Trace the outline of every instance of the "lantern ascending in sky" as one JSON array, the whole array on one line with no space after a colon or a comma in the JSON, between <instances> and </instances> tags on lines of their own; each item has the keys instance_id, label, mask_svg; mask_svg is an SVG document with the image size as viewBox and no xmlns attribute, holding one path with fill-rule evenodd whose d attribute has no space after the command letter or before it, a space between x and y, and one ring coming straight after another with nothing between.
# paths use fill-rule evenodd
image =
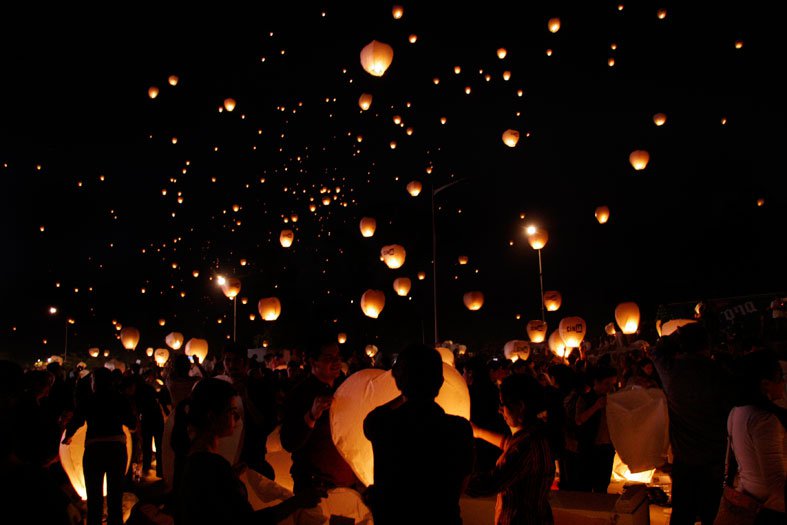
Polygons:
<instances>
[{"instance_id":1,"label":"lantern ascending in sky","mask_svg":"<svg viewBox=\"0 0 787 525\"><path fill-rule=\"evenodd\" d=\"M506 358L512 361L516 361L520 359L524 361L529 358L531 350L529 342L520 340L513 340L506 343L504 346L503 352Z\"/></svg>"},{"instance_id":2,"label":"lantern ascending in sky","mask_svg":"<svg viewBox=\"0 0 787 525\"><path fill-rule=\"evenodd\" d=\"M385 296L383 292L378 290L369 289L361 296L361 308L366 316L377 319L383 309L385 304Z\"/></svg>"},{"instance_id":3,"label":"lantern ascending in sky","mask_svg":"<svg viewBox=\"0 0 787 525\"><path fill-rule=\"evenodd\" d=\"M562 297L559 291L546 291L544 294L544 301L547 311L557 311L560 307L562 303Z\"/></svg>"},{"instance_id":4,"label":"lantern ascending in sky","mask_svg":"<svg viewBox=\"0 0 787 525\"><path fill-rule=\"evenodd\" d=\"M391 269L398 269L404 264L406 256L406 250L400 245L385 245L381 251L381 257L384 263Z\"/></svg>"},{"instance_id":5,"label":"lantern ascending in sky","mask_svg":"<svg viewBox=\"0 0 787 525\"><path fill-rule=\"evenodd\" d=\"M392 47L384 43L373 40L362 49L360 55L361 64L364 70L370 74L378 77L382 76L391 64L393 59L394 53Z\"/></svg>"},{"instance_id":6,"label":"lantern ascending in sky","mask_svg":"<svg viewBox=\"0 0 787 525\"><path fill-rule=\"evenodd\" d=\"M532 320L527 323L526 330L529 338L531 342L536 343L542 343L546 339L547 327L547 323L543 321L539 320Z\"/></svg>"},{"instance_id":7,"label":"lantern ascending in sky","mask_svg":"<svg viewBox=\"0 0 787 525\"><path fill-rule=\"evenodd\" d=\"M287 248L291 246L293 242L294 238L294 232L291 230L282 230L280 234L280 242L281 246Z\"/></svg>"},{"instance_id":8,"label":"lantern ascending in sky","mask_svg":"<svg viewBox=\"0 0 787 525\"><path fill-rule=\"evenodd\" d=\"M280 316L281 310L281 303L279 299L275 297L271 297L267 298L262 298L258 303L258 310L262 319L268 321L275 321Z\"/></svg>"},{"instance_id":9,"label":"lantern ascending in sky","mask_svg":"<svg viewBox=\"0 0 787 525\"><path fill-rule=\"evenodd\" d=\"M410 195L414 197L418 196L422 190L422 183L414 180L407 184L407 190Z\"/></svg>"},{"instance_id":10,"label":"lantern ascending in sky","mask_svg":"<svg viewBox=\"0 0 787 525\"><path fill-rule=\"evenodd\" d=\"M100 349L95 347L91 347L93 348L89 348L88 352L89 356L93 358L97 358L100 354Z\"/></svg>"},{"instance_id":11,"label":"lantern ascending in sky","mask_svg":"<svg viewBox=\"0 0 787 525\"><path fill-rule=\"evenodd\" d=\"M376 228L376 220L371 217L363 217L360 222L360 230L363 237L368 238L373 236L375 232Z\"/></svg>"},{"instance_id":12,"label":"lantern ascending in sky","mask_svg":"<svg viewBox=\"0 0 787 525\"><path fill-rule=\"evenodd\" d=\"M527 239L531 247L536 250L540 250L545 247L548 241L548 232L544 229L537 228L530 226L527 230Z\"/></svg>"},{"instance_id":13,"label":"lantern ascending in sky","mask_svg":"<svg viewBox=\"0 0 787 525\"><path fill-rule=\"evenodd\" d=\"M168 81L169 85L174 87L177 86L177 85L179 81L179 77L175 75L171 75L168 77Z\"/></svg>"},{"instance_id":14,"label":"lantern ascending in sky","mask_svg":"<svg viewBox=\"0 0 787 525\"><path fill-rule=\"evenodd\" d=\"M551 352L555 355L561 358L567 357L568 353L566 350L566 345L560 336L559 332L557 330L552 332L549 337L548 342L548 346Z\"/></svg>"},{"instance_id":15,"label":"lantern ascending in sky","mask_svg":"<svg viewBox=\"0 0 787 525\"><path fill-rule=\"evenodd\" d=\"M372 101L372 95L367 93L363 93L360 97L358 102L361 109L365 111L369 109L371 105Z\"/></svg>"},{"instance_id":16,"label":"lantern ascending in sky","mask_svg":"<svg viewBox=\"0 0 787 525\"><path fill-rule=\"evenodd\" d=\"M662 126L666 123L667 117L664 113L658 113L653 116L653 121L656 126Z\"/></svg>"},{"instance_id":17,"label":"lantern ascending in sky","mask_svg":"<svg viewBox=\"0 0 787 525\"><path fill-rule=\"evenodd\" d=\"M399 5L394 5L392 9L392 15L394 19L401 19L403 15L403 7Z\"/></svg>"},{"instance_id":18,"label":"lantern ascending in sky","mask_svg":"<svg viewBox=\"0 0 787 525\"><path fill-rule=\"evenodd\" d=\"M629 160L634 169L638 171L645 169L649 161L650 157L648 152L644 150L635 150L629 155Z\"/></svg>"},{"instance_id":19,"label":"lantern ascending in sky","mask_svg":"<svg viewBox=\"0 0 787 525\"><path fill-rule=\"evenodd\" d=\"M548 19L548 28L551 33L556 33L560 30L561 24L560 18L556 17L555 17Z\"/></svg>"},{"instance_id":20,"label":"lantern ascending in sky","mask_svg":"<svg viewBox=\"0 0 787 525\"><path fill-rule=\"evenodd\" d=\"M633 334L637 332L638 327L640 320L640 313L638 305L633 302L625 302L618 305L615 310L615 319L623 334Z\"/></svg>"},{"instance_id":21,"label":"lantern ascending in sky","mask_svg":"<svg viewBox=\"0 0 787 525\"><path fill-rule=\"evenodd\" d=\"M610 209L606 206L598 206L595 211L595 216L597 220L600 224L604 224L608 221L610 214Z\"/></svg>"},{"instance_id":22,"label":"lantern ascending in sky","mask_svg":"<svg viewBox=\"0 0 787 525\"><path fill-rule=\"evenodd\" d=\"M241 289L241 281L237 278L232 277L230 278L226 278L224 282L221 286L222 291L226 297L232 299L236 297L239 293Z\"/></svg>"},{"instance_id":23,"label":"lantern ascending in sky","mask_svg":"<svg viewBox=\"0 0 787 525\"><path fill-rule=\"evenodd\" d=\"M170 332L165 338L165 342L171 349L175 350L179 350L183 344L184 338L183 333L174 332Z\"/></svg>"},{"instance_id":24,"label":"lantern ascending in sky","mask_svg":"<svg viewBox=\"0 0 787 525\"><path fill-rule=\"evenodd\" d=\"M121 342L124 348L131 351L135 350L140 338L140 333L138 329L131 327L126 327L121 330L120 335Z\"/></svg>"},{"instance_id":25,"label":"lantern ascending in sky","mask_svg":"<svg viewBox=\"0 0 787 525\"><path fill-rule=\"evenodd\" d=\"M346 343L347 339L347 334L342 332L343 333L339 333L337 337L337 340L339 344L343 344Z\"/></svg>"},{"instance_id":26,"label":"lantern ascending in sky","mask_svg":"<svg viewBox=\"0 0 787 525\"><path fill-rule=\"evenodd\" d=\"M207 356L208 350L208 344L207 340L196 338L192 338L186 343L184 352L188 356L197 356L201 364Z\"/></svg>"},{"instance_id":27,"label":"lantern ascending in sky","mask_svg":"<svg viewBox=\"0 0 787 525\"><path fill-rule=\"evenodd\" d=\"M407 296L411 288L411 280L406 277L402 277L394 280L393 287L396 292L399 296Z\"/></svg>"},{"instance_id":28,"label":"lantern ascending in sky","mask_svg":"<svg viewBox=\"0 0 787 525\"><path fill-rule=\"evenodd\" d=\"M472 311L476 311L480 309L483 305L484 301L484 296L482 292L478 291L472 291L464 294L463 299L464 304L468 309Z\"/></svg>"},{"instance_id":29,"label":"lantern ascending in sky","mask_svg":"<svg viewBox=\"0 0 787 525\"><path fill-rule=\"evenodd\" d=\"M506 57L507 53L507 49L502 47L497 50L497 54L498 58L502 60L503 59Z\"/></svg>"},{"instance_id":30,"label":"lantern ascending in sky","mask_svg":"<svg viewBox=\"0 0 787 525\"><path fill-rule=\"evenodd\" d=\"M155 86L151 86L148 90L148 95L150 99L155 99L159 94L159 88Z\"/></svg>"},{"instance_id":31,"label":"lantern ascending in sky","mask_svg":"<svg viewBox=\"0 0 787 525\"><path fill-rule=\"evenodd\" d=\"M152 347L148 347L146 350L146 356L151 357L154 355L154 348Z\"/></svg>"},{"instance_id":32,"label":"lantern ascending in sky","mask_svg":"<svg viewBox=\"0 0 787 525\"><path fill-rule=\"evenodd\" d=\"M605 326L605 332L607 335L614 336L616 333L615 323L610 322L606 325Z\"/></svg>"},{"instance_id":33,"label":"lantern ascending in sky","mask_svg":"<svg viewBox=\"0 0 787 525\"><path fill-rule=\"evenodd\" d=\"M502 139L505 145L512 148L516 146L518 142L520 137L520 133L516 130L512 129L507 129L502 135Z\"/></svg>"},{"instance_id":34,"label":"lantern ascending in sky","mask_svg":"<svg viewBox=\"0 0 787 525\"><path fill-rule=\"evenodd\" d=\"M559 333L560 337L565 343L566 347L571 348L578 348L584 338L586 331L586 323L581 317L568 317L563 319L562 319L559 325Z\"/></svg>"},{"instance_id":35,"label":"lantern ascending in sky","mask_svg":"<svg viewBox=\"0 0 787 525\"><path fill-rule=\"evenodd\" d=\"M373 359L377 354L379 350L377 346L372 344L365 346L365 352L367 356Z\"/></svg>"},{"instance_id":36,"label":"lantern ascending in sky","mask_svg":"<svg viewBox=\"0 0 787 525\"><path fill-rule=\"evenodd\" d=\"M458 263L461 265L465 265L469 262L469 258L467 256L463 255L462 255L458 257Z\"/></svg>"},{"instance_id":37,"label":"lantern ascending in sky","mask_svg":"<svg viewBox=\"0 0 787 525\"><path fill-rule=\"evenodd\" d=\"M231 98L226 98L224 101L224 107L226 111L231 112L235 109L236 105L236 103L235 99Z\"/></svg>"},{"instance_id":38,"label":"lantern ascending in sky","mask_svg":"<svg viewBox=\"0 0 787 525\"><path fill-rule=\"evenodd\" d=\"M158 366L163 367L169 359L170 355L168 350L164 348L159 348L154 351L153 354L154 359Z\"/></svg>"}]
</instances>

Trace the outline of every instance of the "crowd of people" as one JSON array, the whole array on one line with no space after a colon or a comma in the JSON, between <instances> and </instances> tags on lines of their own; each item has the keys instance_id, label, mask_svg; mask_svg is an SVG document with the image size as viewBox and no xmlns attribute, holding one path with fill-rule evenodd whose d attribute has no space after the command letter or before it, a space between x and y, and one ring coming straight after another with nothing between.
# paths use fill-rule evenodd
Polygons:
<instances>
[{"instance_id":1,"label":"crowd of people","mask_svg":"<svg viewBox=\"0 0 787 525\"><path fill-rule=\"evenodd\" d=\"M501 356L457 355L456 366L466 381L470 397L470 421L447 414L435 400L444 381L441 356L432 347L414 344L405 347L393 358L392 373L401 396L367 414L362 428L374 451L374 483L366 488L337 448L331 436L330 411L336 389L352 372L377 365L361 353L346 355L333 338L314 338L282 366L250 358L246 347L233 343L202 364L180 353L164 367L139 362L125 368L67 369L55 362L43 369L25 370L11 361L0 361L0 457L4 523L101 524L104 517L109 525L122 524L122 493L137 492L141 503L155 503L157 517L131 512L136 523L216 524L277 523L300 509L313 507L333 488L351 488L361 494L376 523L462 523L459 497L496 496L495 525L554 523L549 494L552 490L607 493L616 452L607 423L607 398L617 390L629 388L663 389L668 406L671 459L663 468L672 475L671 524L713 524L721 503L726 468L735 460L738 481L726 482L760 502L757 524L785 523L785 476L787 472L785 388L781 364L787 357L771 349L750 349L737 355L716 353L704 325L695 322L654 343L591 355L579 351L563 358L533 350L529 359L510 362ZM254 512L238 473L247 468L275 481L275 471L266 460L266 438L279 425L282 446L292 455L293 498ZM71 488L59 460L60 446L69 446L76 430L87 424L83 465L87 498L84 508ZM175 418L170 447L174 456L174 478L169 490L150 490L162 476L165 419ZM219 439L232 435L242 421L242 433L234 464L219 453ZM125 427L132 433L132 457L128 459ZM104 475L107 483L105 503L102 490Z\"/></svg>"}]
</instances>

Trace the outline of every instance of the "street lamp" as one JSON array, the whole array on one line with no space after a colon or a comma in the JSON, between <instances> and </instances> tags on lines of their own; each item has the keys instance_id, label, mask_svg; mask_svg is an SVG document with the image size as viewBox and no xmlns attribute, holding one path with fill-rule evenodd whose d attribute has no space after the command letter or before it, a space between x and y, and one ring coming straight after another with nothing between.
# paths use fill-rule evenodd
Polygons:
<instances>
[{"instance_id":1,"label":"street lamp","mask_svg":"<svg viewBox=\"0 0 787 525\"><path fill-rule=\"evenodd\" d=\"M541 303L542 321L545 321L545 308L544 297L543 274L541 251L548 241L548 232L533 225L529 225L526 229L527 238L530 246L538 252L540 286L541 294Z\"/></svg>"},{"instance_id":2,"label":"street lamp","mask_svg":"<svg viewBox=\"0 0 787 525\"><path fill-rule=\"evenodd\" d=\"M222 276L217 276L217 282L220 286L225 296L233 302L233 342L236 342L236 330L237 308L237 296L241 289L241 283L239 279L235 278L225 278Z\"/></svg>"},{"instance_id":3,"label":"street lamp","mask_svg":"<svg viewBox=\"0 0 787 525\"><path fill-rule=\"evenodd\" d=\"M69 317L66 317L65 324L64 350L63 359L65 365L67 359L68 341L68 331L69 325L75 324L75 320ZM53 316L57 315L58 311L58 308L54 306L50 306L48 310L49 314Z\"/></svg>"}]
</instances>

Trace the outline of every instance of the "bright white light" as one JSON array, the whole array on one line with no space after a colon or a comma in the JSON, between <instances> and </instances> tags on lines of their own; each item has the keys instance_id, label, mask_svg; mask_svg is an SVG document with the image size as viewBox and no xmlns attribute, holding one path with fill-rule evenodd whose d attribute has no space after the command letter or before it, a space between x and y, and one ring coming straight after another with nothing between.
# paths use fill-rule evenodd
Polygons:
<instances>
[{"instance_id":1,"label":"bright white light","mask_svg":"<svg viewBox=\"0 0 787 525\"><path fill-rule=\"evenodd\" d=\"M54 315L55 314L58 312L57 308L53 306L49 308L49 313Z\"/></svg>"},{"instance_id":2,"label":"bright white light","mask_svg":"<svg viewBox=\"0 0 787 525\"><path fill-rule=\"evenodd\" d=\"M220 286L222 286L226 284L226 278L220 275L218 276L217 277L217 284Z\"/></svg>"},{"instance_id":3,"label":"bright white light","mask_svg":"<svg viewBox=\"0 0 787 525\"><path fill-rule=\"evenodd\" d=\"M532 225L526 227L526 234L528 235L532 235L536 233L537 230L536 226Z\"/></svg>"}]
</instances>

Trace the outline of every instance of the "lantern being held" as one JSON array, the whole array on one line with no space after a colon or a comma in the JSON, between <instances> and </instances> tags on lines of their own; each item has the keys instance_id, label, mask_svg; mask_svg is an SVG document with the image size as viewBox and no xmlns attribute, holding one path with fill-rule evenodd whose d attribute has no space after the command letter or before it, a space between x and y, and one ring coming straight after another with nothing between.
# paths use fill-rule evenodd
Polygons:
<instances>
[{"instance_id":1,"label":"lantern being held","mask_svg":"<svg viewBox=\"0 0 787 525\"><path fill-rule=\"evenodd\" d=\"M595 216L597 220L600 224L604 224L608 221L610 214L610 209L606 206L598 206L595 211Z\"/></svg>"},{"instance_id":2,"label":"lantern being held","mask_svg":"<svg viewBox=\"0 0 787 525\"><path fill-rule=\"evenodd\" d=\"M562 319L559 325L559 333L560 337L565 343L566 347L571 348L578 348L584 338L586 331L586 323L581 317L568 317L563 319Z\"/></svg>"},{"instance_id":3,"label":"lantern being held","mask_svg":"<svg viewBox=\"0 0 787 525\"><path fill-rule=\"evenodd\" d=\"M391 269L398 269L404 264L406 256L406 250L400 245L387 245L382 248L381 253L381 257L384 263Z\"/></svg>"},{"instance_id":4,"label":"lantern being held","mask_svg":"<svg viewBox=\"0 0 787 525\"><path fill-rule=\"evenodd\" d=\"M185 348L185 354L188 356L196 356L201 364L206 358L208 351L208 344L207 340L195 338L192 338L186 343Z\"/></svg>"},{"instance_id":5,"label":"lantern being held","mask_svg":"<svg viewBox=\"0 0 787 525\"><path fill-rule=\"evenodd\" d=\"M407 296L411 288L411 280L406 277L402 277L394 280L393 287L396 292L399 296Z\"/></svg>"},{"instance_id":6,"label":"lantern being held","mask_svg":"<svg viewBox=\"0 0 787 525\"><path fill-rule=\"evenodd\" d=\"M618 305L615 310L615 319L623 334L633 334L637 332L640 319L640 313L638 305L633 302L625 302Z\"/></svg>"},{"instance_id":7,"label":"lantern being held","mask_svg":"<svg viewBox=\"0 0 787 525\"><path fill-rule=\"evenodd\" d=\"M516 361L520 359L524 361L529 358L531 350L529 341L513 340L506 343L504 346L503 352L506 358L512 361Z\"/></svg>"},{"instance_id":8,"label":"lantern being held","mask_svg":"<svg viewBox=\"0 0 787 525\"><path fill-rule=\"evenodd\" d=\"M562 297L559 291L546 291L543 298L546 309L551 312L559 309L562 303Z\"/></svg>"},{"instance_id":9,"label":"lantern being held","mask_svg":"<svg viewBox=\"0 0 787 525\"><path fill-rule=\"evenodd\" d=\"M548 340L548 345L551 352L558 357L562 358L566 358L570 350L567 351L565 343L560 336L559 332L557 331L553 331Z\"/></svg>"},{"instance_id":10,"label":"lantern being held","mask_svg":"<svg viewBox=\"0 0 787 525\"><path fill-rule=\"evenodd\" d=\"M131 327L126 327L121 330L120 335L121 342L124 348L131 351L135 350L140 338L140 333L138 329Z\"/></svg>"},{"instance_id":11,"label":"lantern being held","mask_svg":"<svg viewBox=\"0 0 787 525\"><path fill-rule=\"evenodd\" d=\"M68 478L77 494L85 501L87 497L83 466L83 458L85 450L85 441L87 430L87 425L83 425L73 434L69 445L60 444L59 453L60 462ZM132 441L130 432L128 428L123 425L122 429L125 437L126 461L124 472L127 472L131 462L132 454ZM107 492L107 483L106 478L104 475L103 486L103 495L106 496ZM65 438L65 432L62 437Z\"/></svg>"},{"instance_id":12,"label":"lantern being held","mask_svg":"<svg viewBox=\"0 0 787 525\"><path fill-rule=\"evenodd\" d=\"M392 62L394 54L392 47L384 43L373 40L362 49L360 55L361 64L364 70L371 75L379 77L383 75Z\"/></svg>"},{"instance_id":13,"label":"lantern being held","mask_svg":"<svg viewBox=\"0 0 787 525\"><path fill-rule=\"evenodd\" d=\"M469 310L474 311L480 310L483 305L484 301L484 296L482 292L478 291L472 291L464 294L463 301L465 305Z\"/></svg>"},{"instance_id":14,"label":"lantern being held","mask_svg":"<svg viewBox=\"0 0 787 525\"><path fill-rule=\"evenodd\" d=\"M281 301L276 297L269 297L267 298L262 298L258 303L258 310L262 319L266 321L275 321L280 316L281 310Z\"/></svg>"},{"instance_id":15,"label":"lantern being held","mask_svg":"<svg viewBox=\"0 0 787 525\"><path fill-rule=\"evenodd\" d=\"M155 361L158 366L163 367L168 360L170 355L168 350L164 348L159 348L154 351L153 356Z\"/></svg>"},{"instance_id":16,"label":"lantern being held","mask_svg":"<svg viewBox=\"0 0 787 525\"><path fill-rule=\"evenodd\" d=\"M532 320L527 323L526 329L529 338L532 343L542 343L546 338L547 328L547 323L543 321L539 320Z\"/></svg>"},{"instance_id":17,"label":"lantern being held","mask_svg":"<svg viewBox=\"0 0 787 525\"><path fill-rule=\"evenodd\" d=\"M174 332L170 332L165 338L165 342L171 349L176 350L180 349L184 341L184 337L182 333Z\"/></svg>"},{"instance_id":18,"label":"lantern being held","mask_svg":"<svg viewBox=\"0 0 787 525\"><path fill-rule=\"evenodd\" d=\"M363 237L368 238L372 237L376 230L376 220L371 217L363 217L360 222L360 230Z\"/></svg>"},{"instance_id":19,"label":"lantern being held","mask_svg":"<svg viewBox=\"0 0 787 525\"><path fill-rule=\"evenodd\" d=\"M361 296L361 308L366 316L377 319L384 307L385 303L385 296L383 292L378 290L369 289Z\"/></svg>"}]
</instances>

